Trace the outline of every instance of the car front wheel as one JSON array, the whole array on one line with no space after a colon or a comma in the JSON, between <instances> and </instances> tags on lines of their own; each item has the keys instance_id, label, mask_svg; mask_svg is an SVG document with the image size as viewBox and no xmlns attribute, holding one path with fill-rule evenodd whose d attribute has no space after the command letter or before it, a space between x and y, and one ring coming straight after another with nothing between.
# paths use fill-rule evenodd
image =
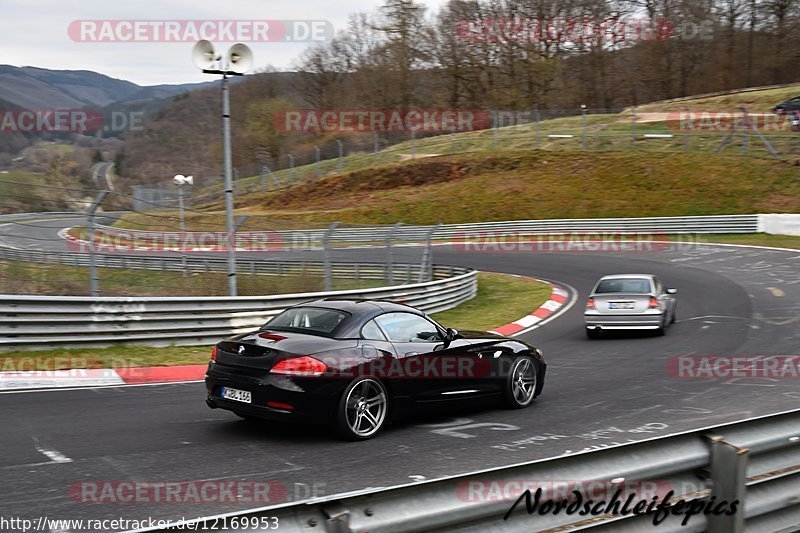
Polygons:
<instances>
[{"instance_id":1,"label":"car front wheel","mask_svg":"<svg viewBox=\"0 0 800 533\"><path fill-rule=\"evenodd\" d=\"M389 403L387 390L383 384L375 378L365 377L353 381L346 388L339 402L335 426L337 434L341 437L348 440L365 440L374 436L384 425L387 418Z\"/></svg>"}]
</instances>

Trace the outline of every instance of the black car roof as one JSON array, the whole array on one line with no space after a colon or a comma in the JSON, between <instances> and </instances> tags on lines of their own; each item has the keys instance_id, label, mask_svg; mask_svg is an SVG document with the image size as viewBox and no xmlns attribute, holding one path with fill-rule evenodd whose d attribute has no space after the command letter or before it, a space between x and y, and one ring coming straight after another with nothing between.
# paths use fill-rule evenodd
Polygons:
<instances>
[{"instance_id":1,"label":"black car roof","mask_svg":"<svg viewBox=\"0 0 800 533\"><path fill-rule=\"evenodd\" d=\"M365 314L378 314L389 311L397 311L412 312L416 314L421 314L420 311L409 306L394 302L364 299L348 299L326 298L312 301L301 304L298 306L305 306L325 308L340 310L354 315Z\"/></svg>"},{"instance_id":2,"label":"black car roof","mask_svg":"<svg viewBox=\"0 0 800 533\"><path fill-rule=\"evenodd\" d=\"M364 299L347 299L328 298L306 302L295 307L312 307L339 310L347 313L351 316L342 322L334 332L334 337L341 338L351 338L360 336L361 327L372 318L387 312L407 312L419 315L424 315L424 313L410 306L394 302Z\"/></svg>"}]
</instances>

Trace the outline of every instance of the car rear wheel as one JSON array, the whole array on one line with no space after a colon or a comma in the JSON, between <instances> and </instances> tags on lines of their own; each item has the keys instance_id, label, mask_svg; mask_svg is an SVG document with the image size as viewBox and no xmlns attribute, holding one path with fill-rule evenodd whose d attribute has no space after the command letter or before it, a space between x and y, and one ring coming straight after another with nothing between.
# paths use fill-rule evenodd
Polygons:
<instances>
[{"instance_id":1,"label":"car rear wheel","mask_svg":"<svg viewBox=\"0 0 800 533\"><path fill-rule=\"evenodd\" d=\"M596 328L586 328L586 334L589 339L599 339L601 336L601 330Z\"/></svg>"},{"instance_id":2,"label":"car rear wheel","mask_svg":"<svg viewBox=\"0 0 800 533\"><path fill-rule=\"evenodd\" d=\"M656 336L664 336L666 332L666 328L668 327L669 323L669 321L666 316L665 316L659 327L655 331Z\"/></svg>"},{"instance_id":3,"label":"car rear wheel","mask_svg":"<svg viewBox=\"0 0 800 533\"><path fill-rule=\"evenodd\" d=\"M389 403L387 390L379 380L372 378L360 378L352 382L345 390L339 402L335 427L338 435L348 440L365 440L374 436L384 425L387 418Z\"/></svg>"},{"instance_id":4,"label":"car rear wheel","mask_svg":"<svg viewBox=\"0 0 800 533\"><path fill-rule=\"evenodd\" d=\"M537 380L538 370L535 362L530 357L520 356L512 363L511 370L506 380L506 384L504 390L504 404L508 407L514 409L519 409L527 407L533 400L537 384Z\"/></svg>"}]
</instances>

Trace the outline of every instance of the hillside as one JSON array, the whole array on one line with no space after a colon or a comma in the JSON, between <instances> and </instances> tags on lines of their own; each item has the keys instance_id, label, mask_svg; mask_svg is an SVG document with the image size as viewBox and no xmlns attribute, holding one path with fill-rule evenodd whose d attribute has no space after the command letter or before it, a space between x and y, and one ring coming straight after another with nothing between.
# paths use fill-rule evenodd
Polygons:
<instances>
[{"instance_id":1,"label":"hillside","mask_svg":"<svg viewBox=\"0 0 800 533\"><path fill-rule=\"evenodd\" d=\"M701 215L800 211L800 182L795 164L735 156L714 159L701 154L571 153L532 151L527 153L511 152L485 152L433 157L357 171L266 193L251 193L235 198L239 213L252 215L243 229L285 228L287 222L303 225L341 221L347 223L385 224L397 222L424 224L527 219ZM201 207L210 214L189 213L187 221L197 229L208 230L213 225L224 227L222 203ZM128 215L123 224L129 227L158 227L148 215Z\"/></svg>"},{"instance_id":2,"label":"hillside","mask_svg":"<svg viewBox=\"0 0 800 533\"><path fill-rule=\"evenodd\" d=\"M188 91L205 87L211 82L194 84L143 86L90 71L52 70L34 67L19 67L8 65L0 65L0 112L17 109L40 110L65 109L77 109L104 115L102 138L89 131L85 134L75 133L32 132L22 133L2 131L0 137L0 170L13 167L23 171L36 170L19 159L25 149L35 145L39 140L52 141L101 150L110 159L114 159L119 142L115 143L130 133L128 126L133 120L154 120L161 109ZM18 164L11 165L12 161L22 161ZM102 142L110 138L113 142Z\"/></svg>"},{"instance_id":3,"label":"hillside","mask_svg":"<svg viewBox=\"0 0 800 533\"><path fill-rule=\"evenodd\" d=\"M715 96L702 96L686 98L675 101L657 102L640 106L637 111L644 113L651 112L664 112L682 110L686 107L694 111L735 111L738 107L743 106L753 113L770 113L774 106L789 99L800 95L800 83L777 88L758 90L743 90Z\"/></svg>"},{"instance_id":4,"label":"hillside","mask_svg":"<svg viewBox=\"0 0 800 533\"><path fill-rule=\"evenodd\" d=\"M204 83L175 85L141 86L131 82L113 78L96 72L81 70L52 70L28 66L22 67L7 65L0 65L0 98L21 107L32 109L59 109L88 107L95 109L119 102L166 98L206 85Z\"/></svg>"}]
</instances>

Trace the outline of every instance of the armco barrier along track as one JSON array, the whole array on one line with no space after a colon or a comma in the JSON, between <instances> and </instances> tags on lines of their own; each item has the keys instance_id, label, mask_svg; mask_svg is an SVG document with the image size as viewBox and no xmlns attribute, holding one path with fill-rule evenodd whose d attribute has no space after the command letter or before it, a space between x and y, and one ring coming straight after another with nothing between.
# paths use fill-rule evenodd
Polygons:
<instances>
[{"instance_id":1,"label":"armco barrier along track","mask_svg":"<svg viewBox=\"0 0 800 533\"><path fill-rule=\"evenodd\" d=\"M476 272L468 268L433 266L433 281L388 287L355 290L266 296L226 297L159 297L143 298L111 297L103 298L0 295L0 348L33 349L44 346L90 345L97 346L117 343L159 345L175 345L210 344L223 337L252 330L285 308L307 301L331 296L393 300L407 304L430 313L446 310L474 297L477 290ZM415 265L395 265L413 276ZM360 271L370 273L370 265L360 264ZM258 262L257 264L277 266L275 262ZM350 263L349 268L358 269L359 265Z\"/></svg>"},{"instance_id":2,"label":"armco barrier along track","mask_svg":"<svg viewBox=\"0 0 800 533\"><path fill-rule=\"evenodd\" d=\"M231 518L236 517L236 524L258 523L259 518L277 519L281 532L359 532L382 533L415 531L512 532L589 530L599 532L679 532L740 533L746 531L795 531L800 517L800 410L621 446L382 490L366 490L359 493L226 515L226 523L216 516L191 522L199 530L225 523L220 532L238 531ZM685 501L682 512L668 517L654 528L654 514L603 514L599 516L535 511L528 515L524 499L507 518L503 518L523 492L519 487L543 488L543 500L563 501L567 493L573 502L574 494L555 489L554 485L565 482L584 487L594 483L611 488L603 496L608 501L617 488L654 486L660 502L672 490L671 502ZM722 505L720 514L703 512L710 502L712 509ZM682 525L692 504L699 510ZM633 499L651 502L652 493Z\"/></svg>"},{"instance_id":3,"label":"armco barrier along track","mask_svg":"<svg viewBox=\"0 0 800 533\"><path fill-rule=\"evenodd\" d=\"M759 229L759 215L721 215L717 216L696 216L674 217L572 219L530 220L425 226L344 227L336 229L330 240L338 242L369 242L390 237L395 241L424 240L432 230L434 239L460 239L512 232L516 233L559 234L567 232L612 232L629 234L756 233ZM238 237L253 242L274 242L277 235L285 243L289 244L321 242L328 229L264 232L238 232ZM116 238L137 239L144 241L155 238L163 239L162 242L179 242L179 233L121 229L111 226L97 225L97 231Z\"/></svg>"}]
</instances>

